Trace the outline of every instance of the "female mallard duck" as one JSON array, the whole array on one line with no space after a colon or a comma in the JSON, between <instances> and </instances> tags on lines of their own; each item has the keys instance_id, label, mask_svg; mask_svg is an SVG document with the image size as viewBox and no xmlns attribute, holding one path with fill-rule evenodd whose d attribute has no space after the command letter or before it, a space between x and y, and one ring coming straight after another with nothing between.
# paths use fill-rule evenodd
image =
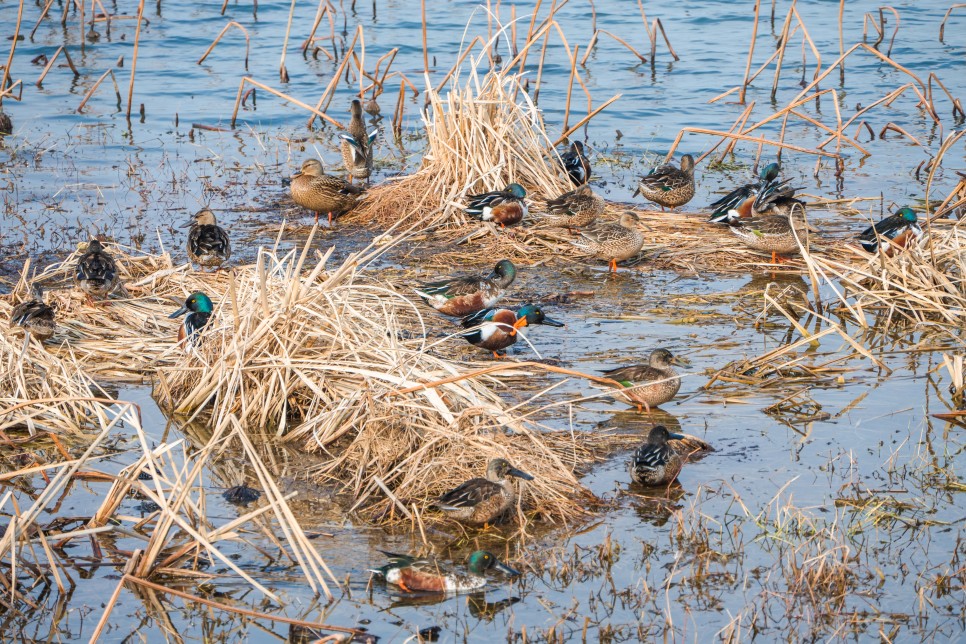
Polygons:
<instances>
[{"instance_id":1,"label":"female mallard duck","mask_svg":"<svg viewBox=\"0 0 966 644\"><path fill-rule=\"evenodd\" d=\"M15 306L11 312L10 327L16 325L21 327L40 342L44 342L52 336L57 328L55 318L56 308L48 305L44 301L42 289L37 285L33 285L33 299L27 300Z\"/></svg>"},{"instance_id":2,"label":"female mallard duck","mask_svg":"<svg viewBox=\"0 0 966 644\"><path fill-rule=\"evenodd\" d=\"M643 246L644 238L637 228L639 221L637 215L631 212L625 212L621 217L618 224L603 224L581 232L582 240L572 241L574 245L593 254L600 259L608 261L612 272L617 272L617 262L629 259L637 255Z\"/></svg>"},{"instance_id":3,"label":"female mallard duck","mask_svg":"<svg viewBox=\"0 0 966 644\"><path fill-rule=\"evenodd\" d=\"M518 576L520 573L499 561L493 554L486 551L477 551L471 554L468 561L468 573L449 572L435 561L383 551L379 551L389 558L389 563L379 568L370 569L371 572L384 578L387 583L397 585L405 592L462 592L476 590L485 586L487 582L484 576L485 571L492 569L499 570L511 576Z\"/></svg>"},{"instance_id":4,"label":"female mallard duck","mask_svg":"<svg viewBox=\"0 0 966 644\"><path fill-rule=\"evenodd\" d=\"M880 240L885 240L883 246L903 248L913 239L922 235L923 231L919 225L916 213L909 207L904 207L893 214L881 220L858 235L859 240L864 250L873 254L879 248Z\"/></svg>"},{"instance_id":5,"label":"female mallard duck","mask_svg":"<svg viewBox=\"0 0 966 644\"><path fill-rule=\"evenodd\" d=\"M508 286L516 279L516 268L510 260L504 259L498 262L491 273L485 277L477 276L459 276L440 281L422 284L416 292L425 302L438 311L446 315L463 317L494 306L505 294Z\"/></svg>"},{"instance_id":6,"label":"female mallard duck","mask_svg":"<svg viewBox=\"0 0 966 644\"><path fill-rule=\"evenodd\" d=\"M316 159L309 159L302 163L300 171L293 176L290 187L292 198L298 205L315 212L316 223L321 213L327 213L330 227L334 216L351 210L355 206L364 190L340 178L325 174L321 163Z\"/></svg>"},{"instance_id":7,"label":"female mallard duck","mask_svg":"<svg viewBox=\"0 0 966 644\"><path fill-rule=\"evenodd\" d=\"M590 225L604 212L605 204L604 199L595 193L587 183L571 191L563 194L555 199L547 200L547 209L552 216L543 219L550 227L578 228Z\"/></svg>"},{"instance_id":8,"label":"female mallard duck","mask_svg":"<svg viewBox=\"0 0 966 644\"><path fill-rule=\"evenodd\" d=\"M187 242L187 251L190 261L203 268L212 267L218 267L224 262L228 261L231 255L231 246L230 239L225 230L218 225L214 214L211 210L204 208L196 213L191 220L181 227L190 227Z\"/></svg>"},{"instance_id":9,"label":"female mallard duck","mask_svg":"<svg viewBox=\"0 0 966 644\"><path fill-rule=\"evenodd\" d=\"M638 187L633 196L640 194L646 199L658 204L663 208L674 208L685 204L692 199L695 193L694 168L694 158L690 155L684 155L681 160L681 167L677 168L672 164L665 164L652 169L649 174L641 178Z\"/></svg>"},{"instance_id":10,"label":"female mallard duck","mask_svg":"<svg viewBox=\"0 0 966 644\"><path fill-rule=\"evenodd\" d=\"M470 344L491 351L495 359L499 357L499 352L516 343L519 329L527 326L539 324L560 327L565 325L546 316L538 305L526 304L515 312L508 309L486 309L463 319L462 326L473 330L461 334Z\"/></svg>"},{"instance_id":11,"label":"female mallard duck","mask_svg":"<svg viewBox=\"0 0 966 644\"><path fill-rule=\"evenodd\" d=\"M789 214L771 214L744 219L733 216L728 222L731 232L737 236L748 246L756 250L772 253L772 264L781 262L780 255L798 253L800 249L796 236L802 243L807 245L806 231L817 232L805 222L805 206L795 199L795 204L791 206Z\"/></svg>"},{"instance_id":12,"label":"female mallard duck","mask_svg":"<svg viewBox=\"0 0 966 644\"><path fill-rule=\"evenodd\" d=\"M617 394L619 398L637 406L639 411L643 407L650 414L650 408L658 406L671 400L679 392L681 382L680 376L671 366L678 365L684 366L688 364L684 359L675 356L666 349L660 348L652 351L648 360L648 364L634 365L603 371L604 376L620 383L621 388Z\"/></svg>"},{"instance_id":13,"label":"female mallard duck","mask_svg":"<svg viewBox=\"0 0 966 644\"><path fill-rule=\"evenodd\" d=\"M362 115L362 105L360 99L353 99L350 106L350 122L347 129L347 133L340 134L342 155L346 171L349 175L350 182L355 176L366 180L370 175L373 168L373 162L372 145L378 133L378 128L367 134Z\"/></svg>"},{"instance_id":14,"label":"female mallard duck","mask_svg":"<svg viewBox=\"0 0 966 644\"><path fill-rule=\"evenodd\" d=\"M501 516L514 505L517 497L508 477L515 477L527 480L534 480L532 476L511 466L509 462L502 458L494 458L487 463L486 478L472 478L441 496L436 504L439 509L460 522L472 525L482 525L490 523Z\"/></svg>"},{"instance_id":15,"label":"female mallard duck","mask_svg":"<svg viewBox=\"0 0 966 644\"><path fill-rule=\"evenodd\" d=\"M106 298L119 284L119 275L118 268L113 258L106 252L98 239L91 239L88 243L86 251L79 258L74 275L74 283L87 294L88 300L92 302L92 297Z\"/></svg>"},{"instance_id":16,"label":"female mallard duck","mask_svg":"<svg viewBox=\"0 0 966 644\"><path fill-rule=\"evenodd\" d=\"M588 182L591 177L591 166L588 159L584 153L584 147L581 141L573 141L566 152L562 153L560 158L564 168L573 184L579 186Z\"/></svg>"},{"instance_id":17,"label":"female mallard duck","mask_svg":"<svg viewBox=\"0 0 966 644\"><path fill-rule=\"evenodd\" d=\"M525 202L526 192L522 186L516 183L511 183L503 190L468 196L469 204L465 210L467 214L483 221L491 221L504 227L519 223L527 213L527 206Z\"/></svg>"},{"instance_id":18,"label":"female mallard duck","mask_svg":"<svg viewBox=\"0 0 966 644\"><path fill-rule=\"evenodd\" d=\"M761 170L758 182L742 185L709 206L712 210L710 221L718 223L723 223L733 216L729 214L733 211L739 216L746 218L752 216L752 207L761 190L776 180L780 172L780 166L776 163L770 163Z\"/></svg>"},{"instance_id":19,"label":"female mallard duck","mask_svg":"<svg viewBox=\"0 0 966 644\"><path fill-rule=\"evenodd\" d=\"M664 425L657 425L650 430L647 440L635 451L628 464L631 479L636 483L647 486L655 486L668 485L676 479L683 466L683 460L676 450L668 443L669 439L684 439L683 435L670 433Z\"/></svg>"},{"instance_id":20,"label":"female mallard duck","mask_svg":"<svg viewBox=\"0 0 966 644\"><path fill-rule=\"evenodd\" d=\"M199 335L202 329L208 324L213 312L213 303L205 293L195 292L188 297L183 306L170 315L171 319L187 314L178 332L178 338L179 344L183 343L186 339L191 346L198 346L200 339Z\"/></svg>"}]
</instances>

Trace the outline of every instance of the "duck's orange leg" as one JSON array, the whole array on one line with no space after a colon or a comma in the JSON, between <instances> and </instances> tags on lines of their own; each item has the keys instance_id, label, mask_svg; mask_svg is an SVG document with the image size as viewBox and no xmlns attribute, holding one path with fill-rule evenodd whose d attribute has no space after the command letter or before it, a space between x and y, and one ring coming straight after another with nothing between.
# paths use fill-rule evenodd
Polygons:
<instances>
[{"instance_id":1,"label":"duck's orange leg","mask_svg":"<svg viewBox=\"0 0 966 644\"><path fill-rule=\"evenodd\" d=\"M616 259L612 259L610 262L610 272L614 272L615 274L618 270L617 267L617 263Z\"/></svg>"}]
</instances>

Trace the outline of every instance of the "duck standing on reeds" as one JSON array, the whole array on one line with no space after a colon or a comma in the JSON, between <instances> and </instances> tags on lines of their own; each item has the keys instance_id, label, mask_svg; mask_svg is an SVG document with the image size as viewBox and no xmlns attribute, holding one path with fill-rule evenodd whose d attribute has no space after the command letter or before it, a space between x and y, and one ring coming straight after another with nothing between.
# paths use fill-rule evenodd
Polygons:
<instances>
[{"instance_id":1,"label":"duck standing on reeds","mask_svg":"<svg viewBox=\"0 0 966 644\"><path fill-rule=\"evenodd\" d=\"M39 341L43 342L52 337L56 330L56 308L45 303L42 288L38 285L32 285L33 298L16 305L12 310L10 320L10 327L19 326Z\"/></svg>"},{"instance_id":2,"label":"duck standing on reeds","mask_svg":"<svg viewBox=\"0 0 966 644\"><path fill-rule=\"evenodd\" d=\"M516 268L509 259L499 260L489 275L483 276L458 276L439 281L421 284L416 293L433 308L446 315L463 317L492 307L506 294L506 290L516 277Z\"/></svg>"},{"instance_id":3,"label":"duck standing on reeds","mask_svg":"<svg viewBox=\"0 0 966 644\"><path fill-rule=\"evenodd\" d=\"M746 219L734 216L728 220L731 232L737 236L749 247L761 251L771 253L771 260L774 265L784 260L781 256L798 253L800 249L796 236L803 245L807 245L806 231L815 232L817 231L806 222L804 204L793 199L794 203L789 205L790 211L786 214L774 214L750 217Z\"/></svg>"},{"instance_id":4,"label":"duck standing on reeds","mask_svg":"<svg viewBox=\"0 0 966 644\"><path fill-rule=\"evenodd\" d=\"M543 325L562 327L566 325L546 316L538 304L526 304L515 312L508 309L487 309L462 319L462 326L472 330L461 334L470 344L492 352L494 358L500 358L499 352L515 344L518 338L518 330L526 326Z\"/></svg>"},{"instance_id":5,"label":"duck standing on reeds","mask_svg":"<svg viewBox=\"0 0 966 644\"><path fill-rule=\"evenodd\" d=\"M584 184L589 182L591 177L591 166L589 161L584 152L583 142L575 141L570 144L569 150L560 155L560 160L572 183L577 186Z\"/></svg>"},{"instance_id":6,"label":"duck standing on reeds","mask_svg":"<svg viewBox=\"0 0 966 644\"><path fill-rule=\"evenodd\" d=\"M644 238L636 226L640 221L636 214L628 211L622 214L618 224L601 224L581 232L582 239L570 242L576 246L592 254L599 258L609 262L611 272L617 272L617 262L626 260L636 256L644 245Z\"/></svg>"},{"instance_id":7,"label":"duck standing on reeds","mask_svg":"<svg viewBox=\"0 0 966 644\"><path fill-rule=\"evenodd\" d=\"M106 298L119 284L119 272L115 260L107 253L99 240L95 238L88 242L86 250L78 260L74 276L74 283L87 295L89 303L93 304L93 297Z\"/></svg>"},{"instance_id":8,"label":"duck standing on reeds","mask_svg":"<svg viewBox=\"0 0 966 644\"><path fill-rule=\"evenodd\" d=\"M628 464L629 472L632 480L636 483L647 486L659 486L668 485L676 479L683 466L683 459L668 443L669 439L684 439L683 435L670 433L664 425L657 425L651 429L646 440L633 454Z\"/></svg>"},{"instance_id":9,"label":"duck standing on reeds","mask_svg":"<svg viewBox=\"0 0 966 644\"><path fill-rule=\"evenodd\" d=\"M762 168L757 182L746 184L737 188L708 206L712 211L710 221L718 223L726 223L730 217L737 216L746 218L753 216L752 207L761 190L776 180L780 172L780 166L776 163L771 163ZM729 215L733 211L737 215Z\"/></svg>"},{"instance_id":10,"label":"duck standing on reeds","mask_svg":"<svg viewBox=\"0 0 966 644\"><path fill-rule=\"evenodd\" d=\"M373 169L373 143L378 133L378 128L367 134L362 114L363 110L360 99L353 99L350 105L350 121L346 133L340 134L342 155L346 171L350 182L356 177L363 179L368 179Z\"/></svg>"},{"instance_id":11,"label":"duck standing on reeds","mask_svg":"<svg viewBox=\"0 0 966 644\"><path fill-rule=\"evenodd\" d=\"M465 210L468 215L483 221L491 221L504 227L521 222L528 212L526 201L526 191L520 184L511 183L503 190L468 196L469 204Z\"/></svg>"},{"instance_id":12,"label":"duck standing on reeds","mask_svg":"<svg viewBox=\"0 0 966 644\"><path fill-rule=\"evenodd\" d=\"M911 207L903 207L891 215L884 218L858 235L859 240L864 250L871 253L876 252L880 245L880 240L885 242L881 245L888 248L905 248L909 243L923 234L916 214Z\"/></svg>"},{"instance_id":13,"label":"duck standing on reeds","mask_svg":"<svg viewBox=\"0 0 966 644\"><path fill-rule=\"evenodd\" d=\"M299 172L293 175L290 187L292 199L299 205L315 213L316 224L321 213L327 213L329 226L331 226L333 218L350 210L355 206L364 190L340 178L328 175L324 172L321 162L316 159L309 159L304 161Z\"/></svg>"},{"instance_id":14,"label":"duck standing on reeds","mask_svg":"<svg viewBox=\"0 0 966 644\"><path fill-rule=\"evenodd\" d=\"M463 523L471 525L486 525L497 519L513 506L516 501L516 494L508 477L514 477L529 481L533 480L533 476L513 467L505 458L494 458L487 463L486 478L473 478L444 494L438 500L436 506L449 516Z\"/></svg>"},{"instance_id":15,"label":"duck standing on reeds","mask_svg":"<svg viewBox=\"0 0 966 644\"><path fill-rule=\"evenodd\" d=\"M651 407L656 407L673 399L680 389L681 381L679 374L673 369L674 365L686 366L689 362L679 357L675 356L667 349L659 348L652 351L646 364L633 365L602 371L604 376L621 384L616 394L618 398L637 406L638 411L645 410L650 413Z\"/></svg>"},{"instance_id":16,"label":"duck standing on reeds","mask_svg":"<svg viewBox=\"0 0 966 644\"><path fill-rule=\"evenodd\" d=\"M660 205L663 211L666 207L672 209L685 204L693 198L695 191L694 169L695 165L693 157L685 154L681 159L681 167L677 167L672 164L666 164L655 167L645 176L640 179L638 187L633 196L641 195L646 199Z\"/></svg>"},{"instance_id":17,"label":"duck standing on reeds","mask_svg":"<svg viewBox=\"0 0 966 644\"><path fill-rule=\"evenodd\" d=\"M384 578L386 582L397 586L407 592L462 592L476 590L485 586L487 581L483 574L488 570L498 570L510 576L519 576L519 572L502 563L495 555L486 551L476 551L471 554L467 562L468 573L449 572L437 562L402 554L380 551L389 559L389 563L381 567L370 569L371 572Z\"/></svg>"},{"instance_id":18,"label":"duck standing on reeds","mask_svg":"<svg viewBox=\"0 0 966 644\"><path fill-rule=\"evenodd\" d=\"M230 239L226 231L218 225L214 214L211 210L204 208L196 213L187 223L181 226L190 228L187 241L187 251L190 261L203 268L220 267L222 263L227 262L231 255L231 244Z\"/></svg>"},{"instance_id":19,"label":"duck standing on reeds","mask_svg":"<svg viewBox=\"0 0 966 644\"><path fill-rule=\"evenodd\" d=\"M565 193L554 199L546 200L547 209L551 216L544 218L543 222L552 227L559 227L571 229L589 226L604 212L605 206L604 199L595 193L588 184L584 184L573 190Z\"/></svg>"},{"instance_id":20,"label":"duck standing on reeds","mask_svg":"<svg viewBox=\"0 0 966 644\"><path fill-rule=\"evenodd\" d=\"M195 292L186 299L184 305L168 317L173 319L182 315L186 316L178 332L178 340L180 345L186 341L191 346L198 346L200 342L199 334L208 323L213 313L213 303L207 295L201 292Z\"/></svg>"}]
</instances>

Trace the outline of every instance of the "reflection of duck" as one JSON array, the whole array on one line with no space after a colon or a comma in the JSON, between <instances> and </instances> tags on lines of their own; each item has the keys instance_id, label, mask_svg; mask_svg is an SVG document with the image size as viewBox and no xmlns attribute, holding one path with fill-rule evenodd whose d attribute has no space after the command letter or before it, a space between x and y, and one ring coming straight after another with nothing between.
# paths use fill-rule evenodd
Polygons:
<instances>
[{"instance_id":1,"label":"reflection of duck","mask_svg":"<svg viewBox=\"0 0 966 644\"><path fill-rule=\"evenodd\" d=\"M660 408L654 408L649 415L645 416L631 411L619 411L613 414L611 418L598 424L596 429L622 435L635 436L647 435L655 425L664 425L671 436L680 434L681 438L670 438L667 443L687 462L694 462L699 460L715 450L709 443L698 437L684 432L680 420L675 416Z\"/></svg>"},{"instance_id":2,"label":"reflection of duck","mask_svg":"<svg viewBox=\"0 0 966 644\"><path fill-rule=\"evenodd\" d=\"M649 412L651 408L669 401L676 395L680 388L680 377L672 367L676 365L688 365L687 361L674 355L666 349L660 348L652 351L646 364L632 365L604 371L604 376L618 382L623 388L615 395L620 399L637 405L640 412L642 407Z\"/></svg>"},{"instance_id":3,"label":"reflection of duck","mask_svg":"<svg viewBox=\"0 0 966 644\"><path fill-rule=\"evenodd\" d=\"M515 477L527 480L533 480L533 476L511 466L509 462L502 458L496 458L489 461L486 472L486 478L477 477L469 480L442 495L436 504L444 513L461 522L473 525L481 525L493 522L513 506L516 500L516 493L508 477Z\"/></svg>"},{"instance_id":4,"label":"reflection of duck","mask_svg":"<svg viewBox=\"0 0 966 644\"><path fill-rule=\"evenodd\" d=\"M645 176L640 179L638 187L633 196L640 194L646 199L658 204L663 208L674 208L685 204L691 200L695 193L694 168L694 160L692 156L686 154L681 159L681 164L680 168L670 164L666 164L655 167Z\"/></svg>"},{"instance_id":5,"label":"reflection of duck","mask_svg":"<svg viewBox=\"0 0 966 644\"><path fill-rule=\"evenodd\" d=\"M492 569L501 571L511 576L516 576L521 574L500 561L492 553L485 551L477 551L471 554L468 560L466 573L448 571L433 560L416 558L412 556L381 551L389 558L389 564L369 571L384 578L387 583L393 584L408 592L418 591L439 592L460 592L479 589L486 585L485 571Z\"/></svg>"},{"instance_id":6,"label":"reflection of duck","mask_svg":"<svg viewBox=\"0 0 966 644\"><path fill-rule=\"evenodd\" d=\"M520 597L508 597L495 602L487 602L484 592L470 594L467 598L467 603L470 614L478 619L490 621L500 612L506 608L520 601Z\"/></svg>"}]
</instances>

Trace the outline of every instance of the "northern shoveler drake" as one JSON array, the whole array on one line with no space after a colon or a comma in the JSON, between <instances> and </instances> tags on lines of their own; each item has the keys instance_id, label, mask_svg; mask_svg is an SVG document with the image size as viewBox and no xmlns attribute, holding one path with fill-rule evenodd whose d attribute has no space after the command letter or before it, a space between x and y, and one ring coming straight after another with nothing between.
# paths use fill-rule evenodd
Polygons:
<instances>
[{"instance_id":1,"label":"northern shoveler drake","mask_svg":"<svg viewBox=\"0 0 966 644\"><path fill-rule=\"evenodd\" d=\"M364 189L354 185L340 178L325 174L321 163L316 159L309 159L302 163L300 171L293 176L290 187L292 198L296 204L314 212L316 223L321 213L327 213L329 226L332 224L333 217L351 210L357 203Z\"/></svg>"},{"instance_id":2,"label":"northern shoveler drake","mask_svg":"<svg viewBox=\"0 0 966 644\"><path fill-rule=\"evenodd\" d=\"M651 429L645 442L635 451L628 464L631 479L636 483L647 486L655 486L668 485L676 479L683 466L683 458L668 443L669 439L683 439L684 435L670 433L664 425L657 425Z\"/></svg>"},{"instance_id":3,"label":"northern shoveler drake","mask_svg":"<svg viewBox=\"0 0 966 644\"><path fill-rule=\"evenodd\" d=\"M484 573L492 569L501 571L511 576L519 576L519 572L502 563L495 555L486 551L473 551L468 560L468 573L449 572L433 560L418 558L412 556L380 551L389 558L389 563L379 568L370 569L371 572L384 578L387 583L397 585L405 592L462 592L476 590L485 586L487 582Z\"/></svg>"},{"instance_id":4,"label":"northern shoveler drake","mask_svg":"<svg viewBox=\"0 0 966 644\"><path fill-rule=\"evenodd\" d=\"M889 216L884 218L858 235L859 240L864 250L871 253L876 252L880 245L880 241L884 241L883 246L903 248L915 238L921 236L923 232L919 224L917 214L909 207L904 207Z\"/></svg>"},{"instance_id":5,"label":"northern shoveler drake","mask_svg":"<svg viewBox=\"0 0 966 644\"><path fill-rule=\"evenodd\" d=\"M378 129L373 130L367 134L362 115L362 102L358 99L353 99L350 106L350 121L346 133L340 134L342 155L346 171L348 173L350 182L356 177L367 179L371 174L373 167L372 145L378 133Z\"/></svg>"},{"instance_id":6,"label":"northern shoveler drake","mask_svg":"<svg viewBox=\"0 0 966 644\"><path fill-rule=\"evenodd\" d=\"M45 304L41 287L33 284L33 298L16 305L12 310L10 320L10 326L18 325L40 342L44 342L52 336L56 330L56 323L55 318L56 308Z\"/></svg>"},{"instance_id":7,"label":"northern shoveler drake","mask_svg":"<svg viewBox=\"0 0 966 644\"><path fill-rule=\"evenodd\" d=\"M591 177L591 166L584 152L584 147L582 142L578 141L573 141L566 152L559 156L564 168L573 184L577 186L588 183Z\"/></svg>"},{"instance_id":8,"label":"northern shoveler drake","mask_svg":"<svg viewBox=\"0 0 966 644\"><path fill-rule=\"evenodd\" d=\"M636 226L640 221L636 214L629 212L624 212L621 217L618 224L600 224L590 229L581 232L581 240L572 241L571 243L601 259L608 261L612 272L617 272L617 262L629 259L637 255L643 246L644 238Z\"/></svg>"},{"instance_id":9,"label":"northern shoveler drake","mask_svg":"<svg viewBox=\"0 0 966 644\"><path fill-rule=\"evenodd\" d=\"M88 243L86 250L79 259L74 275L74 282L81 290L87 294L89 301L93 302L92 297L106 298L119 284L119 272L115 260L106 252L98 239L91 239Z\"/></svg>"},{"instance_id":10,"label":"northern shoveler drake","mask_svg":"<svg viewBox=\"0 0 966 644\"><path fill-rule=\"evenodd\" d=\"M203 268L218 267L224 262L228 261L231 255L231 245L229 236L223 228L218 225L214 214L211 210L204 208L196 213L187 223L181 226L190 228L187 241L187 251L190 261Z\"/></svg>"},{"instance_id":11,"label":"northern shoveler drake","mask_svg":"<svg viewBox=\"0 0 966 644\"><path fill-rule=\"evenodd\" d=\"M200 341L199 334L208 323L213 312L213 303L207 295L201 292L195 292L188 297L183 306L170 315L171 319L187 314L178 332L179 343L183 343L187 339L190 345L197 346Z\"/></svg>"},{"instance_id":12,"label":"northern shoveler drake","mask_svg":"<svg viewBox=\"0 0 966 644\"><path fill-rule=\"evenodd\" d=\"M798 189L788 185L792 181L790 179L781 182L773 181L767 183L759 192L752 205L752 216L791 215L792 211L800 207L804 213L806 203L795 198L794 194Z\"/></svg>"},{"instance_id":13,"label":"northern shoveler drake","mask_svg":"<svg viewBox=\"0 0 966 644\"><path fill-rule=\"evenodd\" d=\"M462 326L472 330L461 334L470 344L491 351L495 359L499 357L499 352L516 343L519 329L526 326L542 324L562 328L565 324L547 317L539 306L534 304L526 304L515 312L508 309L486 309L463 319Z\"/></svg>"},{"instance_id":14,"label":"northern shoveler drake","mask_svg":"<svg viewBox=\"0 0 966 644\"><path fill-rule=\"evenodd\" d=\"M528 209L525 201L526 191L522 186L516 183L511 183L503 190L468 196L469 204L465 210L468 215L483 221L491 221L502 226L517 224L526 216Z\"/></svg>"},{"instance_id":15,"label":"northern shoveler drake","mask_svg":"<svg viewBox=\"0 0 966 644\"><path fill-rule=\"evenodd\" d=\"M680 389L681 381L677 372L673 369L673 365L687 366L687 361L674 355L667 349L659 348L652 351L648 359L648 363L621 367L602 372L604 376L620 383L621 388L616 395L621 400L637 405L639 411L643 408L650 413L651 407L656 407L673 399Z\"/></svg>"},{"instance_id":16,"label":"northern shoveler drake","mask_svg":"<svg viewBox=\"0 0 966 644\"><path fill-rule=\"evenodd\" d=\"M551 216L542 220L552 227L561 227L570 229L589 226L604 212L605 206L604 199L595 193L588 184L584 184L574 190L565 193L556 198L546 201L548 211Z\"/></svg>"},{"instance_id":17,"label":"northern shoveler drake","mask_svg":"<svg viewBox=\"0 0 966 644\"><path fill-rule=\"evenodd\" d=\"M641 178L634 196L641 194L644 198L657 204L664 208L674 208L685 204L691 200L695 193L694 168L694 158L690 155L684 155L681 159L681 168L676 167L672 164L664 164L652 169L649 174Z\"/></svg>"},{"instance_id":18,"label":"northern shoveler drake","mask_svg":"<svg viewBox=\"0 0 966 644\"><path fill-rule=\"evenodd\" d=\"M808 245L806 232L818 232L805 220L805 207L796 200L788 214L777 214L758 216L745 219L733 216L728 222L731 232L737 236L748 246L758 251L771 252L773 264L782 262L780 255L797 254L800 250L796 236L801 243Z\"/></svg>"},{"instance_id":19,"label":"northern shoveler drake","mask_svg":"<svg viewBox=\"0 0 966 644\"><path fill-rule=\"evenodd\" d=\"M446 315L463 317L492 307L506 294L506 290L516 277L516 268L510 260L504 259L499 261L488 276L459 276L440 281L423 284L415 291L425 302L438 311Z\"/></svg>"},{"instance_id":20,"label":"northern shoveler drake","mask_svg":"<svg viewBox=\"0 0 966 644\"><path fill-rule=\"evenodd\" d=\"M512 507L516 501L516 493L508 477L515 477L527 480L533 480L533 476L513 467L505 458L494 458L487 463L486 478L473 478L444 494L437 501L436 506L449 516L463 523L474 525L483 525L494 522Z\"/></svg>"},{"instance_id":21,"label":"northern shoveler drake","mask_svg":"<svg viewBox=\"0 0 966 644\"><path fill-rule=\"evenodd\" d=\"M761 170L758 182L742 185L709 206L712 211L710 222L724 223L733 216L729 214L733 211L739 216L747 218L753 216L752 207L761 190L776 180L780 172L780 166L776 163L770 163Z\"/></svg>"}]
</instances>

